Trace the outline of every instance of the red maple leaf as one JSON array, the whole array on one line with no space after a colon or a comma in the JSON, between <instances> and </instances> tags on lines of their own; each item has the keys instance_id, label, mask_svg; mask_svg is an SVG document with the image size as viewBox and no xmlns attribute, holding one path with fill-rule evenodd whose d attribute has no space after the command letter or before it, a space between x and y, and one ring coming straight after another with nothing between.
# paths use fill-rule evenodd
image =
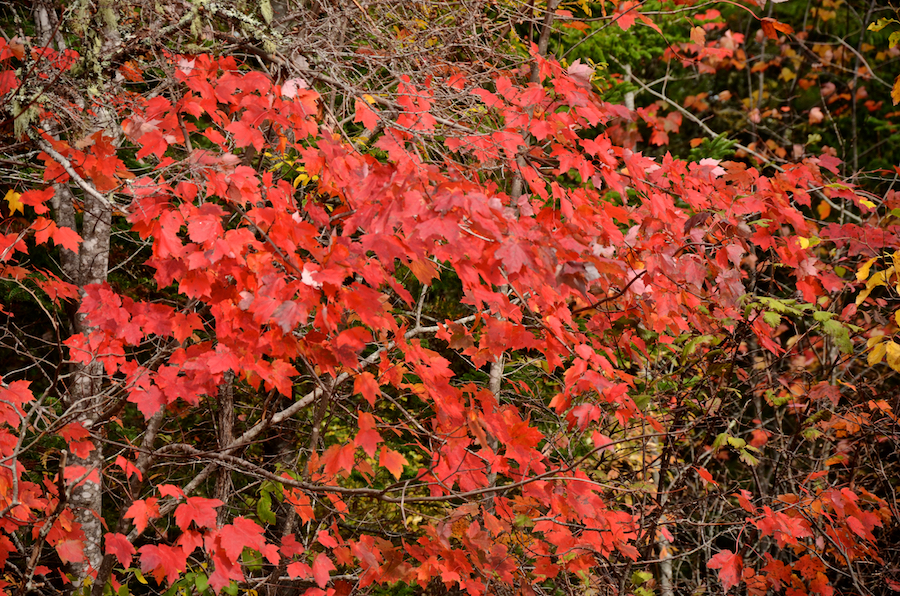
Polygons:
<instances>
[{"instance_id":1,"label":"red maple leaf","mask_svg":"<svg viewBox=\"0 0 900 596\"><path fill-rule=\"evenodd\" d=\"M328 448L321 458L320 462L324 467L325 474L332 476L340 472L346 477L352 472L354 463L356 446L352 443L341 445L335 444Z\"/></svg>"},{"instance_id":2,"label":"red maple leaf","mask_svg":"<svg viewBox=\"0 0 900 596\"><path fill-rule=\"evenodd\" d=\"M136 551L133 545L130 543L125 535L118 533L107 533L105 536L105 554L110 555L114 555L121 565L126 568L130 566L134 555Z\"/></svg>"},{"instance_id":3,"label":"red maple leaf","mask_svg":"<svg viewBox=\"0 0 900 596\"><path fill-rule=\"evenodd\" d=\"M157 519L160 515L158 505L158 499L152 497L145 500L135 500L123 516L133 520L135 527L139 532L143 532L151 519Z\"/></svg>"},{"instance_id":4,"label":"red maple leaf","mask_svg":"<svg viewBox=\"0 0 900 596\"><path fill-rule=\"evenodd\" d=\"M63 563L76 563L84 560L83 549L84 545L82 540L69 539L65 539L58 542L54 547Z\"/></svg>"},{"instance_id":5,"label":"red maple leaf","mask_svg":"<svg viewBox=\"0 0 900 596\"><path fill-rule=\"evenodd\" d=\"M355 109L356 109L354 121L362 123L368 130L373 130L376 128L378 121L378 116L366 102L360 99L356 99L355 104Z\"/></svg>"},{"instance_id":6,"label":"red maple leaf","mask_svg":"<svg viewBox=\"0 0 900 596\"><path fill-rule=\"evenodd\" d=\"M396 479L399 479L403 472L403 467L409 463L403 455L393 450L383 447L382 446L379 461L379 465L386 468Z\"/></svg>"},{"instance_id":7,"label":"red maple leaf","mask_svg":"<svg viewBox=\"0 0 900 596\"><path fill-rule=\"evenodd\" d=\"M233 523L225 526L219 530L219 542L227 557L233 562L237 561L245 547L259 551L263 550L265 543L263 535L263 529L256 523L244 517L237 517Z\"/></svg>"},{"instance_id":8,"label":"red maple leaf","mask_svg":"<svg viewBox=\"0 0 900 596\"><path fill-rule=\"evenodd\" d=\"M380 393L380 388L376 379L372 373L366 372L362 372L354 379L354 392L363 396L370 405L374 407L377 397Z\"/></svg>"},{"instance_id":9,"label":"red maple leaf","mask_svg":"<svg viewBox=\"0 0 900 596\"><path fill-rule=\"evenodd\" d=\"M238 147L245 147L251 145L258 151L264 146L265 140L258 127L252 126L242 120L233 122L226 126L225 130L234 134L235 144Z\"/></svg>"},{"instance_id":10,"label":"red maple leaf","mask_svg":"<svg viewBox=\"0 0 900 596\"><path fill-rule=\"evenodd\" d=\"M723 584L723 587L726 592L732 587L736 586L740 583L743 566L743 560L741 556L726 549L713 556L707 563L707 567L711 569L719 569L719 577Z\"/></svg>"},{"instance_id":11,"label":"red maple leaf","mask_svg":"<svg viewBox=\"0 0 900 596\"><path fill-rule=\"evenodd\" d=\"M217 513L215 508L223 505L223 502L217 499L211 499L199 497L188 497L185 503L179 504L175 511L175 516L176 522L182 530L186 530L192 521L199 527L215 528Z\"/></svg>"},{"instance_id":12,"label":"red maple leaf","mask_svg":"<svg viewBox=\"0 0 900 596\"><path fill-rule=\"evenodd\" d=\"M159 585L161 583L164 576L170 584L178 579L179 574L185 570L188 553L179 547L164 545L146 545L138 549L140 555L141 569L143 573L151 573Z\"/></svg>"},{"instance_id":13,"label":"red maple leaf","mask_svg":"<svg viewBox=\"0 0 900 596\"><path fill-rule=\"evenodd\" d=\"M323 553L319 553L316 558L312 566L312 573L315 581L320 588L325 588L330 578L330 571L337 570L330 558Z\"/></svg>"}]
</instances>

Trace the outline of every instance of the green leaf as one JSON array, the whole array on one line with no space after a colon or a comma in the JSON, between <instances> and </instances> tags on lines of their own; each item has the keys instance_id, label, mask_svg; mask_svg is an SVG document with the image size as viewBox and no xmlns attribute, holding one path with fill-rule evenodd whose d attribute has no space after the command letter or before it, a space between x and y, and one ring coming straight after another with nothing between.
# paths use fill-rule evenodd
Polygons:
<instances>
[{"instance_id":1,"label":"green leaf","mask_svg":"<svg viewBox=\"0 0 900 596\"><path fill-rule=\"evenodd\" d=\"M712 445L712 450L715 452L720 448L727 442L730 437L728 433L723 432L718 435L714 441Z\"/></svg>"},{"instance_id":2,"label":"green leaf","mask_svg":"<svg viewBox=\"0 0 900 596\"><path fill-rule=\"evenodd\" d=\"M257 502L257 514L260 520L268 524L273 525L276 523L276 517L271 508L272 504L271 494L265 491Z\"/></svg>"},{"instance_id":3,"label":"green leaf","mask_svg":"<svg viewBox=\"0 0 900 596\"><path fill-rule=\"evenodd\" d=\"M738 437L729 436L727 439L728 444L736 449L742 449L746 444L745 440Z\"/></svg>"},{"instance_id":4,"label":"green leaf","mask_svg":"<svg viewBox=\"0 0 900 596\"><path fill-rule=\"evenodd\" d=\"M853 352L853 346L849 336L849 332L847 328L842 325L839 321L831 320L824 321L823 329L826 334L831 337L839 349L843 352L848 354Z\"/></svg>"},{"instance_id":5,"label":"green leaf","mask_svg":"<svg viewBox=\"0 0 900 596\"><path fill-rule=\"evenodd\" d=\"M779 314L769 311L765 311L762 316L765 323L774 328L779 326L781 322L781 317Z\"/></svg>"},{"instance_id":6,"label":"green leaf","mask_svg":"<svg viewBox=\"0 0 900 596\"><path fill-rule=\"evenodd\" d=\"M754 456L746 449L740 449L739 459L745 463L751 466L755 466L759 463L759 459Z\"/></svg>"},{"instance_id":7,"label":"green leaf","mask_svg":"<svg viewBox=\"0 0 900 596\"><path fill-rule=\"evenodd\" d=\"M633 585L639 586L653 578L652 573L644 571L637 571L633 573L631 580Z\"/></svg>"},{"instance_id":8,"label":"green leaf","mask_svg":"<svg viewBox=\"0 0 900 596\"><path fill-rule=\"evenodd\" d=\"M197 573L194 579L194 583L197 590L201 594L207 590L208 586L208 578L205 574L201 573Z\"/></svg>"}]
</instances>

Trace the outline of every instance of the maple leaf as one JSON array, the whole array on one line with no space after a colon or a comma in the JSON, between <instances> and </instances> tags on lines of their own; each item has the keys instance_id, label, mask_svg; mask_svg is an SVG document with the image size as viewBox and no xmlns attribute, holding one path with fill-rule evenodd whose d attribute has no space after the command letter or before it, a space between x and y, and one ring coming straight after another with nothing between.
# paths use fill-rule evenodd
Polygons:
<instances>
[{"instance_id":1,"label":"maple leaf","mask_svg":"<svg viewBox=\"0 0 900 596\"><path fill-rule=\"evenodd\" d=\"M403 467L409 463L403 455L395 451L382 446L379 459L379 465L386 468L398 481L403 472Z\"/></svg>"},{"instance_id":2,"label":"maple leaf","mask_svg":"<svg viewBox=\"0 0 900 596\"><path fill-rule=\"evenodd\" d=\"M764 33L769 39L778 39L778 32L789 34L793 33L793 29L789 24L783 23L769 17L765 17L760 20L761 27Z\"/></svg>"},{"instance_id":3,"label":"maple leaf","mask_svg":"<svg viewBox=\"0 0 900 596\"><path fill-rule=\"evenodd\" d=\"M8 558L8 555L12 552L16 552L16 549L14 545L11 540L4 535L0 535L0 565L5 565Z\"/></svg>"},{"instance_id":4,"label":"maple leaf","mask_svg":"<svg viewBox=\"0 0 900 596\"><path fill-rule=\"evenodd\" d=\"M265 143L265 139L259 129L242 120L232 122L224 128L234 135L235 143L236 147L245 147L251 145L258 151L262 149Z\"/></svg>"},{"instance_id":5,"label":"maple leaf","mask_svg":"<svg viewBox=\"0 0 900 596\"><path fill-rule=\"evenodd\" d=\"M637 17L637 9L638 3L632 0L628 0L620 5L615 15L615 22L623 31L627 31L634 23Z\"/></svg>"},{"instance_id":6,"label":"maple leaf","mask_svg":"<svg viewBox=\"0 0 900 596\"><path fill-rule=\"evenodd\" d=\"M114 555L121 565L126 568L130 566L136 550L132 544L128 540L125 535L118 533L107 533L105 536L105 554L110 555Z\"/></svg>"},{"instance_id":7,"label":"maple leaf","mask_svg":"<svg viewBox=\"0 0 900 596\"><path fill-rule=\"evenodd\" d=\"M345 477L352 472L355 456L355 445L352 443L342 445L335 444L328 448L322 456L320 462L324 467L325 474L332 476L342 471Z\"/></svg>"},{"instance_id":8,"label":"maple leaf","mask_svg":"<svg viewBox=\"0 0 900 596\"><path fill-rule=\"evenodd\" d=\"M374 417L370 413L360 412L358 416L360 430L354 440L356 446L363 449L366 454L370 457L374 457L378 443L384 442L381 436L377 431Z\"/></svg>"},{"instance_id":9,"label":"maple leaf","mask_svg":"<svg viewBox=\"0 0 900 596\"><path fill-rule=\"evenodd\" d=\"M141 570L144 574L151 573L158 584L162 583L163 577L170 584L177 580L180 573L186 569L186 562L188 554L181 547L164 545L146 545L137 550L140 554Z\"/></svg>"},{"instance_id":10,"label":"maple leaf","mask_svg":"<svg viewBox=\"0 0 900 596\"><path fill-rule=\"evenodd\" d=\"M221 528L218 533L220 545L231 562L236 562L245 548L262 551L265 544L262 528L256 523L244 517L237 517L232 523Z\"/></svg>"},{"instance_id":11,"label":"maple leaf","mask_svg":"<svg viewBox=\"0 0 900 596\"><path fill-rule=\"evenodd\" d=\"M714 569L719 569L719 578L723 585L723 589L727 592L732 587L739 585L741 578L743 567L743 558L739 555L734 553L730 550L722 550L711 558L707 564L707 568Z\"/></svg>"},{"instance_id":12,"label":"maple leaf","mask_svg":"<svg viewBox=\"0 0 900 596\"><path fill-rule=\"evenodd\" d=\"M82 540L70 539L65 539L58 542L54 547L63 563L77 563L84 560L83 548L84 544Z\"/></svg>"},{"instance_id":13,"label":"maple leaf","mask_svg":"<svg viewBox=\"0 0 900 596\"><path fill-rule=\"evenodd\" d=\"M145 500L135 500L124 515L125 518L132 519L136 529L141 533L145 530L150 520L158 518L160 515L158 505L158 499L152 497Z\"/></svg>"},{"instance_id":14,"label":"maple leaf","mask_svg":"<svg viewBox=\"0 0 900 596\"><path fill-rule=\"evenodd\" d=\"M355 117L354 122L362 123L367 130L375 130L378 123L378 116L369 105L368 103L361 99L355 99Z\"/></svg>"},{"instance_id":15,"label":"maple leaf","mask_svg":"<svg viewBox=\"0 0 900 596\"><path fill-rule=\"evenodd\" d=\"M167 403L165 396L162 392L155 384L147 388L134 387L129 393L127 401L137 405L138 409L144 416L148 420Z\"/></svg>"},{"instance_id":16,"label":"maple leaf","mask_svg":"<svg viewBox=\"0 0 900 596\"><path fill-rule=\"evenodd\" d=\"M289 558L303 553L305 550L303 546L296 538L296 534L289 534L283 538L280 550L282 555Z\"/></svg>"},{"instance_id":17,"label":"maple leaf","mask_svg":"<svg viewBox=\"0 0 900 596\"><path fill-rule=\"evenodd\" d=\"M81 459L85 459L95 448L94 444L90 439L90 434L81 423L74 422L67 425L59 431L59 435L68 443L68 447L71 452Z\"/></svg>"},{"instance_id":18,"label":"maple leaf","mask_svg":"<svg viewBox=\"0 0 900 596\"><path fill-rule=\"evenodd\" d=\"M186 530L192 521L199 527L215 528L217 513L215 508L225 504L217 499L211 499L199 497L188 497L184 503L179 504L175 511L175 516L176 522L182 530Z\"/></svg>"},{"instance_id":19,"label":"maple leaf","mask_svg":"<svg viewBox=\"0 0 900 596\"><path fill-rule=\"evenodd\" d=\"M372 373L366 372L360 372L354 380L354 393L362 395L373 408L376 402L377 397L380 393L380 388L376 379Z\"/></svg>"},{"instance_id":20,"label":"maple leaf","mask_svg":"<svg viewBox=\"0 0 900 596\"><path fill-rule=\"evenodd\" d=\"M325 588L330 578L330 571L337 570L330 558L323 553L319 553L313 563L312 568L312 574L315 581L320 588Z\"/></svg>"},{"instance_id":21,"label":"maple leaf","mask_svg":"<svg viewBox=\"0 0 900 596\"><path fill-rule=\"evenodd\" d=\"M10 214L14 213L17 211L24 215L24 205L21 199L22 195L11 188L7 192L4 198L7 204Z\"/></svg>"},{"instance_id":22,"label":"maple leaf","mask_svg":"<svg viewBox=\"0 0 900 596\"><path fill-rule=\"evenodd\" d=\"M891 97L893 105L897 105L900 101L900 75L898 75L894 82L892 86L891 93Z\"/></svg>"},{"instance_id":23,"label":"maple leaf","mask_svg":"<svg viewBox=\"0 0 900 596\"><path fill-rule=\"evenodd\" d=\"M591 85L591 81L594 74L594 68L586 64L581 63L580 59L576 59L568 68L567 71L568 75L580 85L589 88Z\"/></svg>"}]
</instances>

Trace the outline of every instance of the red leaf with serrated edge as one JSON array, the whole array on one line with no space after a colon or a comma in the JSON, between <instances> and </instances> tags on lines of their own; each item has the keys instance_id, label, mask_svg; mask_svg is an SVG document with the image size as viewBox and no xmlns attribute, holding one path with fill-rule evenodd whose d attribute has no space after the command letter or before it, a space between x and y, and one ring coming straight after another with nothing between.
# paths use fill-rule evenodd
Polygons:
<instances>
[{"instance_id":1,"label":"red leaf with serrated edge","mask_svg":"<svg viewBox=\"0 0 900 596\"><path fill-rule=\"evenodd\" d=\"M59 432L60 436L67 442L69 451L78 457L82 459L86 458L96 447L90 439L90 433L85 429L81 423L71 423L63 427Z\"/></svg>"},{"instance_id":2,"label":"red leaf with serrated edge","mask_svg":"<svg viewBox=\"0 0 900 596\"><path fill-rule=\"evenodd\" d=\"M304 562L295 562L288 565L286 569L289 576L293 579L304 579L312 577L312 570L308 564Z\"/></svg>"},{"instance_id":3,"label":"red leaf with serrated edge","mask_svg":"<svg viewBox=\"0 0 900 596\"><path fill-rule=\"evenodd\" d=\"M265 143L265 139L258 128L250 125L243 121L238 121L228 124L224 129L233 134L236 147L244 147L252 145L257 151L261 150Z\"/></svg>"},{"instance_id":4,"label":"red leaf with serrated edge","mask_svg":"<svg viewBox=\"0 0 900 596\"><path fill-rule=\"evenodd\" d=\"M379 465L385 468L397 479L399 479L403 472L403 467L409 463L404 456L397 452L382 446L379 461Z\"/></svg>"},{"instance_id":5,"label":"red leaf with serrated edge","mask_svg":"<svg viewBox=\"0 0 900 596\"><path fill-rule=\"evenodd\" d=\"M211 499L199 497L188 497L185 503L179 504L175 511L175 516L176 522L182 530L186 530L192 521L199 527L216 528L216 523L217 513L215 508L225 504L217 499Z\"/></svg>"},{"instance_id":6,"label":"red leaf with serrated edge","mask_svg":"<svg viewBox=\"0 0 900 596\"><path fill-rule=\"evenodd\" d=\"M373 408L380 393L380 388L376 379L372 373L367 372L363 372L358 374L354 380L354 393L362 395Z\"/></svg>"},{"instance_id":7,"label":"red leaf with serrated edge","mask_svg":"<svg viewBox=\"0 0 900 596\"><path fill-rule=\"evenodd\" d=\"M710 472L704 468L699 466L694 466L699 476L706 482L711 484L718 485L718 484L713 478Z\"/></svg>"},{"instance_id":8,"label":"red leaf with serrated edge","mask_svg":"<svg viewBox=\"0 0 900 596\"><path fill-rule=\"evenodd\" d=\"M55 548L60 558L63 563L78 563L84 560L83 548L84 544L82 540L65 539L58 542L55 546Z\"/></svg>"},{"instance_id":9,"label":"red leaf with serrated edge","mask_svg":"<svg viewBox=\"0 0 900 596\"><path fill-rule=\"evenodd\" d=\"M166 402L165 396L155 384L147 388L134 387L129 393L127 400L128 402L136 404L138 409L148 421Z\"/></svg>"},{"instance_id":10,"label":"red leaf with serrated edge","mask_svg":"<svg viewBox=\"0 0 900 596\"><path fill-rule=\"evenodd\" d=\"M179 575L186 569L186 562L188 554L182 548L165 545L146 545L139 548L141 567L141 571L146 574L151 573L158 584L162 583L163 577L170 584L177 580Z\"/></svg>"},{"instance_id":11,"label":"red leaf with serrated edge","mask_svg":"<svg viewBox=\"0 0 900 596\"><path fill-rule=\"evenodd\" d=\"M227 557L233 562L237 561L245 547L261 551L266 543L263 537L263 529L256 523L251 520L238 516L233 523L225 526L219 530L219 541Z\"/></svg>"},{"instance_id":12,"label":"red leaf with serrated edge","mask_svg":"<svg viewBox=\"0 0 900 596\"><path fill-rule=\"evenodd\" d=\"M32 228L34 231L34 239L37 244L44 244L50 239L57 230L57 224L53 221L40 215L32 224Z\"/></svg>"},{"instance_id":13,"label":"red leaf with serrated edge","mask_svg":"<svg viewBox=\"0 0 900 596\"><path fill-rule=\"evenodd\" d=\"M154 498L150 498L143 500L135 500L124 515L125 518L132 519L136 529L141 533L145 530L150 520L158 518L160 515L158 505L158 499Z\"/></svg>"},{"instance_id":14,"label":"red leaf with serrated edge","mask_svg":"<svg viewBox=\"0 0 900 596\"><path fill-rule=\"evenodd\" d=\"M355 445L352 443L341 445L333 445L327 449L325 453L321 456L320 465L324 466L324 473L330 476L340 473L346 477L352 472L355 456Z\"/></svg>"},{"instance_id":15,"label":"red leaf with serrated edge","mask_svg":"<svg viewBox=\"0 0 900 596\"><path fill-rule=\"evenodd\" d=\"M184 491L180 488L176 486L168 484L164 484L157 487L157 489L161 496L165 497L176 498L181 498L185 496Z\"/></svg>"},{"instance_id":16,"label":"red leaf with serrated edge","mask_svg":"<svg viewBox=\"0 0 900 596\"><path fill-rule=\"evenodd\" d=\"M739 504L743 509L749 513L754 514L756 513L757 509L749 500L752 495L749 491L745 490L741 490L737 496Z\"/></svg>"},{"instance_id":17,"label":"red leaf with serrated edge","mask_svg":"<svg viewBox=\"0 0 900 596\"><path fill-rule=\"evenodd\" d=\"M325 530L317 532L317 541L321 544L327 548L335 548L338 546L338 542Z\"/></svg>"},{"instance_id":18,"label":"red leaf with serrated edge","mask_svg":"<svg viewBox=\"0 0 900 596\"><path fill-rule=\"evenodd\" d=\"M282 544L280 550L283 556L288 558L304 553L305 549L301 543L297 541L295 534L289 534L282 539Z\"/></svg>"},{"instance_id":19,"label":"red leaf with serrated edge","mask_svg":"<svg viewBox=\"0 0 900 596\"><path fill-rule=\"evenodd\" d=\"M330 578L330 571L337 570L330 558L323 553L317 554L317 556L312 566L312 575L317 585L321 588L325 588Z\"/></svg>"},{"instance_id":20,"label":"red leaf with serrated edge","mask_svg":"<svg viewBox=\"0 0 900 596\"><path fill-rule=\"evenodd\" d=\"M743 560L741 556L729 550L723 550L712 557L707 563L707 567L711 569L719 569L719 578L723 585L723 589L727 592L732 587L739 585L741 578L743 567Z\"/></svg>"},{"instance_id":21,"label":"red leaf with serrated edge","mask_svg":"<svg viewBox=\"0 0 900 596\"><path fill-rule=\"evenodd\" d=\"M133 557L136 552L134 546L130 543L125 535L118 533L107 533L105 536L105 554L110 555L114 555L121 565L126 568L130 567Z\"/></svg>"},{"instance_id":22,"label":"red leaf with serrated edge","mask_svg":"<svg viewBox=\"0 0 900 596\"><path fill-rule=\"evenodd\" d=\"M363 449L366 454L370 457L374 457L378 444L384 441L378 431L377 433L375 419L371 414L364 412L360 412L358 417L360 430L354 440L356 446Z\"/></svg>"},{"instance_id":23,"label":"red leaf with serrated edge","mask_svg":"<svg viewBox=\"0 0 900 596\"><path fill-rule=\"evenodd\" d=\"M637 9L638 3L632 0L628 0L622 3L614 16L615 22L623 31L627 31L634 23L638 15L638 11Z\"/></svg>"},{"instance_id":24,"label":"red leaf with serrated edge","mask_svg":"<svg viewBox=\"0 0 900 596\"><path fill-rule=\"evenodd\" d=\"M4 535L0 535L0 565L5 565L9 555L12 552L16 552L16 548L9 538Z\"/></svg>"},{"instance_id":25,"label":"red leaf with serrated edge","mask_svg":"<svg viewBox=\"0 0 900 596\"><path fill-rule=\"evenodd\" d=\"M378 117L366 101L360 99L356 99L355 104L355 117L354 121L361 123L369 130L373 130L377 127L378 121Z\"/></svg>"},{"instance_id":26,"label":"red leaf with serrated edge","mask_svg":"<svg viewBox=\"0 0 900 596\"><path fill-rule=\"evenodd\" d=\"M77 253L82 242L81 236L73 230L67 227L57 227L53 232L52 237L55 244L73 252Z\"/></svg>"}]
</instances>

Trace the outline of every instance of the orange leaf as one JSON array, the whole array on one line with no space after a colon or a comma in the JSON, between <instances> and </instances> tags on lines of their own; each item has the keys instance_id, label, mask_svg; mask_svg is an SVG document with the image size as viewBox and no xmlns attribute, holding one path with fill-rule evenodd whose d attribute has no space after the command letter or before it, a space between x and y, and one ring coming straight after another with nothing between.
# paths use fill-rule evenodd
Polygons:
<instances>
[{"instance_id":1,"label":"orange leaf","mask_svg":"<svg viewBox=\"0 0 900 596\"><path fill-rule=\"evenodd\" d=\"M777 39L778 35L778 32L789 34L793 33L793 29L789 24L783 23L771 18L767 17L760 20L760 22L764 33L769 39Z\"/></svg>"},{"instance_id":2,"label":"orange leaf","mask_svg":"<svg viewBox=\"0 0 900 596\"><path fill-rule=\"evenodd\" d=\"M408 462L404 456L397 452L382 446L379 462L379 465L385 468L398 480L403 471L403 466L408 464Z\"/></svg>"}]
</instances>

